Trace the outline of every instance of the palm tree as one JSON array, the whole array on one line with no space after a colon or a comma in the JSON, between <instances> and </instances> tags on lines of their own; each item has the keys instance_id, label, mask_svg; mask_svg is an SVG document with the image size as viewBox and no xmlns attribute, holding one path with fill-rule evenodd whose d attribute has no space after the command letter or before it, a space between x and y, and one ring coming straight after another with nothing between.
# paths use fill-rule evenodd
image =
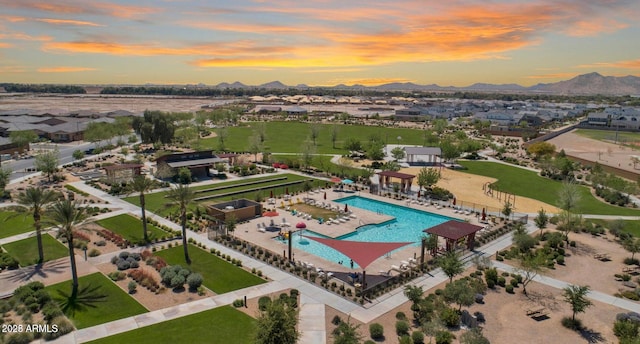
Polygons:
<instances>
[{"instance_id":1,"label":"palm tree","mask_svg":"<svg viewBox=\"0 0 640 344\"><path fill-rule=\"evenodd\" d=\"M66 239L69 252L72 277L72 288L71 299L75 299L77 297L79 284L78 280L73 241L73 234L74 230L78 225L83 223L87 219L88 215L85 207L79 207L79 204L75 201L64 199L53 204L47 212L47 216L51 223L57 227L59 236Z\"/></svg>"},{"instance_id":2,"label":"palm tree","mask_svg":"<svg viewBox=\"0 0 640 344\"><path fill-rule=\"evenodd\" d=\"M142 175L137 175L129 185L129 190L132 192L138 193L140 202L142 222L143 234L145 243L149 242L147 227L146 215L145 200L145 193L153 189L156 185L155 181L146 177Z\"/></svg>"},{"instance_id":3,"label":"palm tree","mask_svg":"<svg viewBox=\"0 0 640 344\"><path fill-rule=\"evenodd\" d=\"M187 209L188 205L194 198L194 193L192 189L187 185L182 184L178 184L178 186L169 190L166 197L172 201L166 206L178 206L180 214L180 221L182 229L182 236L185 259L186 263L190 265L191 261L188 252L186 231Z\"/></svg>"},{"instance_id":4,"label":"palm tree","mask_svg":"<svg viewBox=\"0 0 640 344\"><path fill-rule=\"evenodd\" d=\"M53 201L54 202L60 195L55 191L32 187L31 186L17 196L17 202L20 206L21 211L27 212L32 214L34 222L34 226L36 234L39 255L38 262L39 265L44 262L44 256L41 230L42 226L41 221L42 216Z\"/></svg>"}]
</instances>

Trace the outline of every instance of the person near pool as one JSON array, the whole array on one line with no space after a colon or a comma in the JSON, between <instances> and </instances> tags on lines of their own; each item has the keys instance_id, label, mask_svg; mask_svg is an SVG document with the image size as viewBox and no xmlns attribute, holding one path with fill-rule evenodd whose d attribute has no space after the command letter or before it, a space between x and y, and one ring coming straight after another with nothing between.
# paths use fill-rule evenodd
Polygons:
<instances>
[{"instance_id":1,"label":"person near pool","mask_svg":"<svg viewBox=\"0 0 640 344\"><path fill-rule=\"evenodd\" d=\"M354 263L352 259L350 261L350 266L352 270L354 267Z\"/></svg>"}]
</instances>

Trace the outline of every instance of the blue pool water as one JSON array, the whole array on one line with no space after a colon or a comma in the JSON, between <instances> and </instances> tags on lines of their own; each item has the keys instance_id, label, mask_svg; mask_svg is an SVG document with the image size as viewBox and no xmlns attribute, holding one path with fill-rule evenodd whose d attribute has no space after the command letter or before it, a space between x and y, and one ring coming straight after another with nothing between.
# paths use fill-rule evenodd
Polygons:
<instances>
[{"instance_id":1,"label":"blue pool water","mask_svg":"<svg viewBox=\"0 0 640 344\"><path fill-rule=\"evenodd\" d=\"M380 224L360 226L356 232L351 233L335 238L345 240L371 242L412 242L414 246L418 246L422 237L425 235L424 230L448 221L452 218L420 210L388 203L358 196L351 196L334 201L350 206L395 217L394 219ZM293 237L293 249L299 249L336 263L343 262L344 266L349 266L349 258L336 250L312 240L306 239L301 235L320 237L324 237L311 229L295 233ZM358 221L356 218L350 221Z\"/></svg>"}]
</instances>

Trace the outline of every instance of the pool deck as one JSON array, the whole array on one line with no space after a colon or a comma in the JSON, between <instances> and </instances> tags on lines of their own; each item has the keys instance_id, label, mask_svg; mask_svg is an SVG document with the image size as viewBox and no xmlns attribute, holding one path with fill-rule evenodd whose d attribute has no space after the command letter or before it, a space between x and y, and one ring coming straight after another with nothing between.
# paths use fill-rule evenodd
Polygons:
<instances>
[{"instance_id":1,"label":"pool deck","mask_svg":"<svg viewBox=\"0 0 640 344\"><path fill-rule=\"evenodd\" d=\"M358 227L371 224L379 224L390 220L394 217L354 207L348 208L356 217L339 224L319 224L317 220L307 220L294 216L290 212L278 207L279 217L261 217L239 225L234 232L235 236L263 247L281 255L287 251L287 243L274 239L278 236L278 232L262 232L258 230L258 224L269 224L272 219L277 226L284 220L292 225L288 228L284 226L283 231L289 230L296 231L295 225L299 222L305 222L307 229L332 238L347 234L356 231ZM433 205L426 206L407 202L407 200L396 200L363 192L349 193L328 191L326 193L328 199L324 200L324 192L317 192L313 194L302 194L294 197L302 199L309 198L319 204L328 203L335 205L340 209L344 209L344 205L333 201L350 196L360 196L397 205L421 210L462 220L481 225L475 215L467 215L455 213L453 208L445 207L438 209ZM411 245L380 258L370 264L367 268L367 275L398 274L392 267L401 265L420 255L420 247ZM362 271L358 269L351 269L348 262L344 262L343 265L328 261L310 253L294 248L293 257L295 261L313 264L314 267L323 269L324 271L345 272ZM265 208L274 208L273 204L264 203ZM281 200L277 199L275 203L280 204ZM295 210L295 203L291 208Z\"/></svg>"}]
</instances>

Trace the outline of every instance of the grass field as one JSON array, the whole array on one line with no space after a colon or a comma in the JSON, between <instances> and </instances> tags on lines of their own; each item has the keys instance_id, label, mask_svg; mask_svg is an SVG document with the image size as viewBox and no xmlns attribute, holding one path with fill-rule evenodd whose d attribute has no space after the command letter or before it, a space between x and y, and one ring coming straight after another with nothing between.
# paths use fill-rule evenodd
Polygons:
<instances>
[{"instance_id":1,"label":"grass field","mask_svg":"<svg viewBox=\"0 0 640 344\"><path fill-rule=\"evenodd\" d=\"M92 344L151 343L188 343L193 344L200 343L223 344L229 343L246 344L253 343L252 339L255 329L255 320L249 316L228 306L221 307L187 316L130 331L93 341L87 342Z\"/></svg>"},{"instance_id":2,"label":"grass field","mask_svg":"<svg viewBox=\"0 0 640 344\"><path fill-rule=\"evenodd\" d=\"M24 214L19 214L15 216L17 213L9 211L0 211L0 238L4 238L34 230L33 225L33 218L30 213Z\"/></svg>"},{"instance_id":3,"label":"grass field","mask_svg":"<svg viewBox=\"0 0 640 344\"><path fill-rule=\"evenodd\" d=\"M636 237L640 237L640 221L622 220L623 225L623 229L622 230L626 232L631 234ZM609 224L613 221L609 221L600 219L589 219L587 220L595 224L599 224L606 228L609 228Z\"/></svg>"},{"instance_id":4,"label":"grass field","mask_svg":"<svg viewBox=\"0 0 640 344\"><path fill-rule=\"evenodd\" d=\"M204 280L203 285L214 292L220 294L247 287L264 283L264 280L241 268L235 266L217 256L203 250L196 246L189 244L189 253L192 261L191 265L187 266L184 260L183 246L179 246L156 252L155 255L164 258L169 265L180 265L189 269L202 275Z\"/></svg>"},{"instance_id":5,"label":"grass field","mask_svg":"<svg viewBox=\"0 0 640 344\"><path fill-rule=\"evenodd\" d=\"M135 243L143 241L142 221L128 214L123 214L97 221L96 223L105 228L111 230L111 231L120 235L125 239ZM151 240L167 235L168 233L153 225L148 223L147 226L148 235Z\"/></svg>"},{"instance_id":6,"label":"grass field","mask_svg":"<svg viewBox=\"0 0 640 344\"><path fill-rule=\"evenodd\" d=\"M282 175L268 175L261 177L231 181L195 187L193 189L194 191L207 189L224 186L230 186L237 185L237 187L203 193L198 193L195 197L200 197L210 195L221 194L238 191L247 191L244 193L217 198L214 201L221 201L242 198L246 198L255 200L257 191L255 191L256 186L263 187L273 185L277 185L286 182L300 181L311 178L293 174L284 174ZM168 208L164 205L169 201L165 198L166 192L159 192L145 195L146 209L159 215L166 215L175 210L175 208ZM275 187L261 191L264 199L268 197L273 190L274 196L284 194L287 189L284 187ZM286 177L286 180L281 180L271 181L256 185L241 185L250 182L278 178L279 177ZM123 199L126 201L139 206L139 196L131 196ZM288 187L290 193L302 189L302 184L289 186ZM324 181L316 180L316 185L324 185ZM193 209L198 204L194 202L191 207Z\"/></svg>"},{"instance_id":7,"label":"grass field","mask_svg":"<svg viewBox=\"0 0 640 344\"><path fill-rule=\"evenodd\" d=\"M62 296L71 294L71 282L67 281L46 287L46 289L55 300L61 303L61 308L65 311L65 315L71 320L78 329L84 328L147 312L149 311L109 279L101 273L95 273L90 275L84 276L79 278L80 291L77 300L74 305L64 306L69 304L67 298Z\"/></svg>"},{"instance_id":8,"label":"grass field","mask_svg":"<svg viewBox=\"0 0 640 344\"><path fill-rule=\"evenodd\" d=\"M610 130L604 130L582 129L574 130L576 134L589 138L602 141L614 142L617 140L618 143L640 143L640 135L634 132L629 132Z\"/></svg>"},{"instance_id":9,"label":"grass field","mask_svg":"<svg viewBox=\"0 0 640 344\"><path fill-rule=\"evenodd\" d=\"M556 206L559 192L562 186L561 182L552 180L538 176L535 172L503 164L490 162L478 161L460 161L459 163L466 168L463 172L486 176L499 179L495 185L501 191L538 200ZM578 207L578 212L585 214L640 216L640 210L613 206L603 202L595 198L587 187L581 186L579 187L581 198Z\"/></svg>"},{"instance_id":10,"label":"grass field","mask_svg":"<svg viewBox=\"0 0 640 344\"><path fill-rule=\"evenodd\" d=\"M336 124L338 131L335 149L332 144L331 135L334 124L313 124L319 126L319 132L316 141L316 154L342 154L348 151L342 147L344 141L350 137L359 140L365 145L374 134L389 144L398 144L397 137L401 137L400 143L411 145L424 145L424 131L416 129L396 128L388 128L369 126ZM310 138L312 123L271 121L265 123L266 129L266 138L264 145L267 151L275 153L295 153L300 152L300 148L305 141L313 142ZM228 127L228 136L225 142L225 150L236 151L247 151L250 144L250 139L255 130L251 125L244 127ZM219 146L219 139L215 137L201 140L202 147L216 150Z\"/></svg>"},{"instance_id":11,"label":"grass field","mask_svg":"<svg viewBox=\"0 0 640 344\"><path fill-rule=\"evenodd\" d=\"M38 257L37 239L34 234L33 237L5 244L3 247L9 254L17 260L22 267L32 265L37 263ZM68 250L66 246L58 241L47 233L43 233L42 238L44 255L45 261L55 260L64 257L68 256Z\"/></svg>"}]
</instances>

